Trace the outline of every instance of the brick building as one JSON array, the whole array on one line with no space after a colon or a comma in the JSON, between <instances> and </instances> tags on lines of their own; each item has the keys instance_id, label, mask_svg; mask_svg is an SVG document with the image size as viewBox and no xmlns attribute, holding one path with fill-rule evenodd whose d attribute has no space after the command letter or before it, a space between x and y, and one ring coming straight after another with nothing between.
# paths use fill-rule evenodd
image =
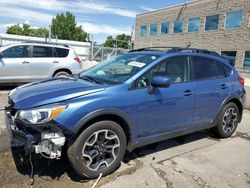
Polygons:
<instances>
[{"instance_id":1,"label":"brick building","mask_svg":"<svg viewBox=\"0 0 250 188\"><path fill-rule=\"evenodd\" d=\"M140 14L136 16L135 39L135 48L139 48L153 46L174 46L203 48L216 51L226 57L230 59L230 63L236 66L240 70L246 72L250 72L250 0L197 0L191 2L178 5Z\"/></svg>"}]
</instances>

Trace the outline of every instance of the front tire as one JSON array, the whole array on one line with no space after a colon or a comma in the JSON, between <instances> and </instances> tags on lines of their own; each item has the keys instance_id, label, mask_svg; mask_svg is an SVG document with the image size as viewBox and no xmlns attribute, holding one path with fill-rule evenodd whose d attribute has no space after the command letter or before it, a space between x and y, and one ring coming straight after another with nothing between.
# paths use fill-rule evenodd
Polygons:
<instances>
[{"instance_id":1,"label":"front tire","mask_svg":"<svg viewBox=\"0 0 250 188\"><path fill-rule=\"evenodd\" d=\"M98 177L101 172L104 176L109 174L116 170L120 163L125 153L126 147L126 137L124 132L120 125L115 122L111 121L101 121L91 125L80 134L76 140L68 149L68 157L71 164L74 169L80 176L84 176L93 179Z\"/></svg>"},{"instance_id":2,"label":"front tire","mask_svg":"<svg viewBox=\"0 0 250 188\"><path fill-rule=\"evenodd\" d=\"M227 104L223 107L223 108L219 115L216 127L213 128L214 133L218 136L222 138L227 138L231 136L235 131L238 125L240 114L239 115L239 110L236 104L231 102Z\"/></svg>"}]
</instances>

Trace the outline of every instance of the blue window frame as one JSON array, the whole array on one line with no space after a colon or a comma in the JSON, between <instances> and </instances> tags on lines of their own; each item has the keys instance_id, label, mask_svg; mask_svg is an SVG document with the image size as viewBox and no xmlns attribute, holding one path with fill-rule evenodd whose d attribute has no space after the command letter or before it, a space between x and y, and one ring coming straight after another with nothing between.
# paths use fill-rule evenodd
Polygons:
<instances>
[{"instance_id":1,"label":"blue window frame","mask_svg":"<svg viewBox=\"0 0 250 188\"><path fill-rule=\"evenodd\" d=\"M200 18L191 18L190 20L189 18L188 32L198 32L200 28Z\"/></svg>"},{"instance_id":2,"label":"blue window frame","mask_svg":"<svg viewBox=\"0 0 250 188\"><path fill-rule=\"evenodd\" d=\"M235 62L237 53L236 51L222 51L221 54L222 56L228 59L230 64L233 66L235 66Z\"/></svg>"},{"instance_id":3,"label":"blue window frame","mask_svg":"<svg viewBox=\"0 0 250 188\"><path fill-rule=\"evenodd\" d=\"M144 37L147 36L148 29L147 25L143 25L142 27L141 25L140 32L140 36Z\"/></svg>"},{"instance_id":4,"label":"blue window frame","mask_svg":"<svg viewBox=\"0 0 250 188\"><path fill-rule=\"evenodd\" d=\"M205 30L207 31L212 30L216 30L218 29L219 19L219 15L211 15L213 16L208 16L206 17L206 21Z\"/></svg>"},{"instance_id":5,"label":"blue window frame","mask_svg":"<svg viewBox=\"0 0 250 188\"><path fill-rule=\"evenodd\" d=\"M168 34L169 30L169 23L168 22L164 22L162 23L161 24L161 34Z\"/></svg>"},{"instance_id":6,"label":"blue window frame","mask_svg":"<svg viewBox=\"0 0 250 188\"><path fill-rule=\"evenodd\" d=\"M246 51L245 54L245 56L243 66L245 68L250 68L250 51Z\"/></svg>"},{"instance_id":7,"label":"blue window frame","mask_svg":"<svg viewBox=\"0 0 250 188\"><path fill-rule=\"evenodd\" d=\"M242 25L243 15L243 11L238 11L234 12L231 12L227 13L227 16L225 28L228 29L240 28Z\"/></svg>"},{"instance_id":8,"label":"blue window frame","mask_svg":"<svg viewBox=\"0 0 250 188\"><path fill-rule=\"evenodd\" d=\"M182 33L183 31L183 20L181 19L177 20L174 22L174 31L173 29L174 33Z\"/></svg>"},{"instance_id":9,"label":"blue window frame","mask_svg":"<svg viewBox=\"0 0 250 188\"><path fill-rule=\"evenodd\" d=\"M150 24L150 36L156 36L157 34L157 24Z\"/></svg>"}]
</instances>

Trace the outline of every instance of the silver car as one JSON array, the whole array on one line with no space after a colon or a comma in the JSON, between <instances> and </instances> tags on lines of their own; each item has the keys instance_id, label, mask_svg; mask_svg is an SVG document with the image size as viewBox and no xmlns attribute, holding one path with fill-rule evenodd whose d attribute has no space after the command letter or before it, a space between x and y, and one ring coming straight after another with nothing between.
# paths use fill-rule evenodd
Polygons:
<instances>
[{"instance_id":1,"label":"silver car","mask_svg":"<svg viewBox=\"0 0 250 188\"><path fill-rule=\"evenodd\" d=\"M81 71L81 62L73 49L68 47L56 45L43 44L29 43L22 43L18 44L13 44L1 47L0 50L0 83L6 83L29 82L49 78L49 77L66 76L77 74Z\"/></svg>"}]
</instances>

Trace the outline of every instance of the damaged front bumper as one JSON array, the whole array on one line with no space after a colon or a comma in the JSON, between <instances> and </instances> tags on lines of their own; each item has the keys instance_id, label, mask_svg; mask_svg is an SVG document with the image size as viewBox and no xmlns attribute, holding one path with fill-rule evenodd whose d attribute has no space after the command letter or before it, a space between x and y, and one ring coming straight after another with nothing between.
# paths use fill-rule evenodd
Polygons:
<instances>
[{"instance_id":1,"label":"damaged front bumper","mask_svg":"<svg viewBox=\"0 0 250 188\"><path fill-rule=\"evenodd\" d=\"M49 124L36 126L37 125L28 126L19 121L15 120L13 110L9 107L5 107L5 115L6 125L9 132L11 136L11 143L12 147L15 147L19 149L23 149L27 155L32 152L42 155L47 158L54 159L59 159L62 152L62 148L65 144L66 138L67 133L58 127L55 122L50 122Z\"/></svg>"}]
</instances>

